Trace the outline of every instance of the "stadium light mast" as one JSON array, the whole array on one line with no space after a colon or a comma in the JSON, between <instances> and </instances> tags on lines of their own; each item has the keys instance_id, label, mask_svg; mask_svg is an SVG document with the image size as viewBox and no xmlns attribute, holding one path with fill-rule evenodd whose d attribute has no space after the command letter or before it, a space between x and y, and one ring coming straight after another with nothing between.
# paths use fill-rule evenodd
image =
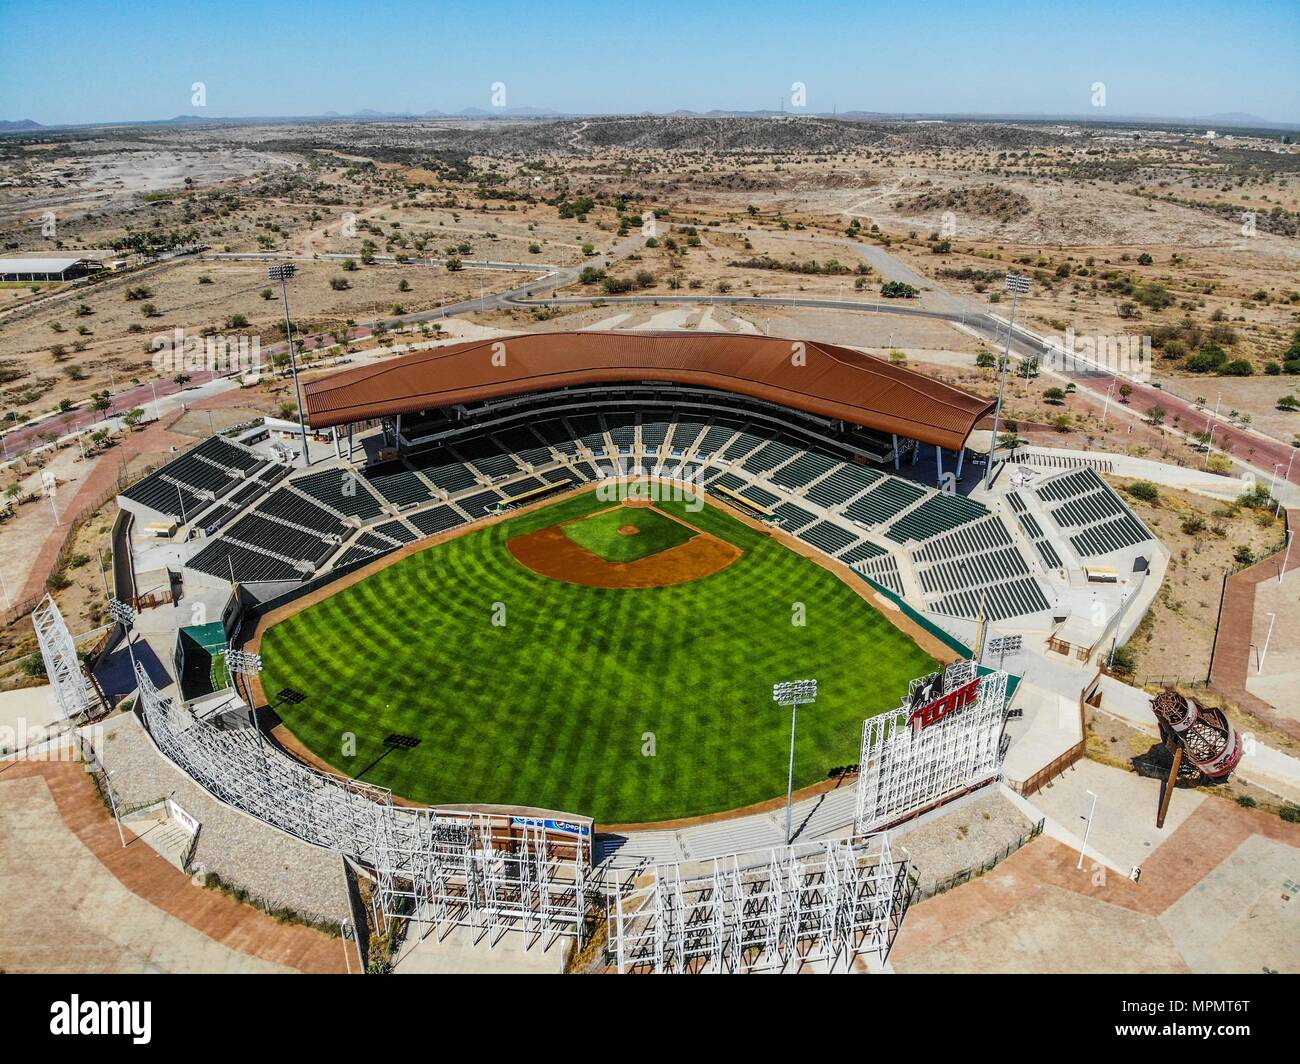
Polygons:
<instances>
[{"instance_id":1,"label":"stadium light mast","mask_svg":"<svg viewBox=\"0 0 1300 1064\"><path fill-rule=\"evenodd\" d=\"M110 615L114 621L121 624L124 630L128 652L128 656L131 663L132 684L137 683L136 666L131 638L132 629L136 614L132 605L116 598L110 598L108 604Z\"/></svg>"},{"instance_id":2,"label":"stadium light mast","mask_svg":"<svg viewBox=\"0 0 1300 1064\"><path fill-rule=\"evenodd\" d=\"M228 645L225 656L227 669L235 676L251 677L259 674L262 670L262 660L259 654L234 649ZM251 685L246 683L246 699L248 704L250 719L257 734L259 747L265 760L262 735L257 722L255 704ZM239 681L235 681L237 694Z\"/></svg>"},{"instance_id":3,"label":"stadium light mast","mask_svg":"<svg viewBox=\"0 0 1300 1064\"><path fill-rule=\"evenodd\" d=\"M302 393L296 363L296 355L287 295L287 281L296 274L296 266L292 263L271 265L268 269L268 276L271 281L279 281L281 287L285 320L286 337L292 377L294 384L301 438L302 460L305 469L310 465L307 436L305 425Z\"/></svg>"},{"instance_id":4,"label":"stadium light mast","mask_svg":"<svg viewBox=\"0 0 1300 1064\"><path fill-rule=\"evenodd\" d=\"M1012 306L1000 376L999 389L985 480L985 489L991 488L994 463L994 456L996 451L1001 411L1004 399L1007 370L1009 363L1016 308L1019 295L1028 293L1030 286L1029 278L1015 273L1008 273L1005 280L1005 288L1012 293Z\"/></svg>"},{"instance_id":5,"label":"stadium light mast","mask_svg":"<svg viewBox=\"0 0 1300 1064\"><path fill-rule=\"evenodd\" d=\"M792 707L791 740L787 800L787 819L786 840L788 846L792 840L792 799L797 711L799 704L814 704L817 693L817 680L798 680L778 683L773 685L773 699L777 704Z\"/></svg>"}]
</instances>

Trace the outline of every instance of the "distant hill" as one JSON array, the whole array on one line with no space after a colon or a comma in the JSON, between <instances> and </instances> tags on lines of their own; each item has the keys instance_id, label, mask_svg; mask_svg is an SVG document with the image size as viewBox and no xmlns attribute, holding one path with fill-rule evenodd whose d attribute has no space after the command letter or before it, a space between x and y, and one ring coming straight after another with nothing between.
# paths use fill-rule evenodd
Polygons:
<instances>
[{"instance_id":1,"label":"distant hill","mask_svg":"<svg viewBox=\"0 0 1300 1064\"><path fill-rule=\"evenodd\" d=\"M0 120L0 132L11 132L32 131L45 128L41 124L29 119L13 121Z\"/></svg>"}]
</instances>

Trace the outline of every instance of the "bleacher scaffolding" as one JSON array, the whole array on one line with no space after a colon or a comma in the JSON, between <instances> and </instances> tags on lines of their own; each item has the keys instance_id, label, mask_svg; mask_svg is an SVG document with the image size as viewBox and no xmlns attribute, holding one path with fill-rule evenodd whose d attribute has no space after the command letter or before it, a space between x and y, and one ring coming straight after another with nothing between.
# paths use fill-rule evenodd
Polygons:
<instances>
[{"instance_id":1,"label":"bleacher scaffolding","mask_svg":"<svg viewBox=\"0 0 1300 1064\"><path fill-rule=\"evenodd\" d=\"M729 974L796 970L811 964L826 972L851 969L862 957L884 966L911 897L907 860L894 858L886 833L760 851L688 864L679 862L651 865L640 886L615 898L609 914L610 953L617 972Z\"/></svg>"}]
</instances>

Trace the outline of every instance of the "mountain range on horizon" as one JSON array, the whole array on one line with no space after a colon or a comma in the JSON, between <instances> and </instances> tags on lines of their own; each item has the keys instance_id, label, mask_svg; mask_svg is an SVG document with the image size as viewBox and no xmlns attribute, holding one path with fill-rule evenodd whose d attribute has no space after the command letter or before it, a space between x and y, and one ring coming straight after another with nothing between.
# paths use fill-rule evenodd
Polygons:
<instances>
[{"instance_id":1,"label":"mountain range on horizon","mask_svg":"<svg viewBox=\"0 0 1300 1064\"><path fill-rule=\"evenodd\" d=\"M122 120L108 122L43 124L30 119L0 120L0 133L31 132L66 129L153 125L222 124L251 124L290 121L405 121L425 119L544 119L551 120L631 117L728 118L765 118L788 117L848 120L872 119L969 121L1066 122L1085 124L1156 123L1214 128L1260 129L1280 131L1300 131L1300 123L1276 122L1246 112L1223 112L1198 116L1174 116L1140 113L1107 115L1045 112L915 112L852 110L828 112L722 109L702 111L679 109L668 112L647 111L624 113L565 112L551 108L526 106L491 109L467 107L453 113L437 110L392 112L367 108L349 113L330 111L310 115L210 116L182 113L166 119Z\"/></svg>"}]
</instances>

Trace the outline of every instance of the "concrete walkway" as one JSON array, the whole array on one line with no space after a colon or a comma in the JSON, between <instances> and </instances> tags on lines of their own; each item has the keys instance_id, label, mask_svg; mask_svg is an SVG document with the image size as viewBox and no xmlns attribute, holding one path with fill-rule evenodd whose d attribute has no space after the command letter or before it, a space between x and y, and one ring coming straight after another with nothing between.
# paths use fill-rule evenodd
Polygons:
<instances>
[{"instance_id":1,"label":"concrete walkway","mask_svg":"<svg viewBox=\"0 0 1300 1064\"><path fill-rule=\"evenodd\" d=\"M279 923L261 912L194 883L143 842L129 835L124 849L114 823L81 764L12 762L0 763L0 902L5 914L5 933L0 936L0 969L11 972L346 972L342 942L307 927Z\"/></svg>"}]
</instances>

